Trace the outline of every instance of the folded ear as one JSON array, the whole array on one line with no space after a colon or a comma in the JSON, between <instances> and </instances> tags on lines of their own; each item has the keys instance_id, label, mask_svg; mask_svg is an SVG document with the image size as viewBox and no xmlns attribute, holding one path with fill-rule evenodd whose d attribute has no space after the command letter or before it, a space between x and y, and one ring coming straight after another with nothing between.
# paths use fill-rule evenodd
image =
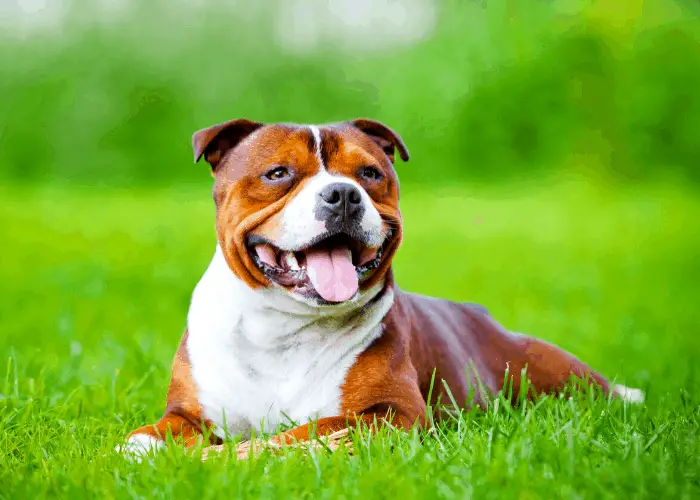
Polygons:
<instances>
[{"instance_id":1,"label":"folded ear","mask_svg":"<svg viewBox=\"0 0 700 500\"><path fill-rule=\"evenodd\" d=\"M264 124L245 119L236 119L200 130L194 133L192 139L195 163L199 161L203 155L214 170L226 153L237 145L246 137L259 128Z\"/></svg>"},{"instance_id":2,"label":"folded ear","mask_svg":"<svg viewBox=\"0 0 700 500\"><path fill-rule=\"evenodd\" d=\"M400 157L406 163L409 159L409 153L401 137L389 127L375 120L365 119L360 118L349 122L349 124L362 131L381 148L393 163L395 158L395 149L398 149Z\"/></svg>"}]
</instances>

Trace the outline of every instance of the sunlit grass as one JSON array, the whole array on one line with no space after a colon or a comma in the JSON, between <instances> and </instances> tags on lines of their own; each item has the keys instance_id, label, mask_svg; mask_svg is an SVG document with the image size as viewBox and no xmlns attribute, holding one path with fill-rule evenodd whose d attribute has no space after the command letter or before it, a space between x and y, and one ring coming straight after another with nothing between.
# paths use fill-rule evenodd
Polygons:
<instances>
[{"instance_id":1,"label":"sunlit grass","mask_svg":"<svg viewBox=\"0 0 700 500\"><path fill-rule=\"evenodd\" d=\"M484 304L505 327L534 334L568 349L614 380L648 391L647 403L637 407L575 391L570 397L552 397L512 409L497 395L487 409L463 411L426 435L384 429L379 435L354 434L354 452L283 452L240 463L218 459L202 463L174 448L139 465L123 461L112 449L129 430L158 418L163 409L169 366L184 325L189 297L214 248L214 234L209 185L165 191L0 188L0 225L3 229L0 287L0 497L187 498L191 497L438 498L569 498L694 498L700 490L700 464L698 374L694 367L700 344L697 300L700 284L698 200L673 186L626 190L599 189L577 183L492 191L458 188L423 190L404 185L402 204L406 227L404 245L395 261L398 283L407 290Z\"/></svg>"}]
</instances>

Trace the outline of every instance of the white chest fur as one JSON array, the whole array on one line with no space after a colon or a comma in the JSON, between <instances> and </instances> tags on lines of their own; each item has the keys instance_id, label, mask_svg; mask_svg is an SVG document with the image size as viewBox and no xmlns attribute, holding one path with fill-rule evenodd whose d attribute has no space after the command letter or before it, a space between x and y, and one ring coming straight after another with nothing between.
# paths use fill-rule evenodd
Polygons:
<instances>
[{"instance_id":1,"label":"white chest fur","mask_svg":"<svg viewBox=\"0 0 700 500\"><path fill-rule=\"evenodd\" d=\"M275 432L280 424L304 424L313 419L340 414L341 388L348 370L362 351L381 334L381 321L392 305L393 293L390 289L378 296L381 285L364 293L354 302L331 308L317 308L298 302L279 289L251 290L229 270L219 246L207 270L195 289L188 317L188 351L193 376L204 415L218 426L217 434L248 435L252 429Z\"/></svg>"}]
</instances>

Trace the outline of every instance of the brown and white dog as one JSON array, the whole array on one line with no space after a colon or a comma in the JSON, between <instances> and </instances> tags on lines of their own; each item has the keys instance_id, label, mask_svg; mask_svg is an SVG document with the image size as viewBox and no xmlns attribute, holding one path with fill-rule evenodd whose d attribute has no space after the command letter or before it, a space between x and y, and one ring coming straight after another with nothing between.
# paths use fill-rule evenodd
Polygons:
<instances>
[{"instance_id":1,"label":"brown and white dog","mask_svg":"<svg viewBox=\"0 0 700 500\"><path fill-rule=\"evenodd\" d=\"M365 119L323 126L271 125L240 119L197 131L193 137L195 162L203 156L212 167L218 243L211 263L193 292L186 329L174 359L165 413L159 421L131 432L122 450L138 454L163 445L168 429L188 447L201 440L207 429L212 445L228 435L249 435L252 430L275 432L281 423L303 424L276 436L278 442L309 439L311 421L318 436L334 432L363 421L371 425L391 417L393 425L403 428L424 424L431 382L435 381L430 402L449 401L442 380L460 405L483 401L486 392L496 393L504 387L506 368L512 376L513 394L517 398L524 367L535 393L560 391L573 376L591 379L607 393L635 403L643 401L643 391L612 385L601 375L558 347L534 338L506 331L480 306L415 295L400 290L392 278L391 261L402 239L398 178L394 169L395 151L406 162L409 154L400 136L382 123Z\"/></svg>"}]
</instances>

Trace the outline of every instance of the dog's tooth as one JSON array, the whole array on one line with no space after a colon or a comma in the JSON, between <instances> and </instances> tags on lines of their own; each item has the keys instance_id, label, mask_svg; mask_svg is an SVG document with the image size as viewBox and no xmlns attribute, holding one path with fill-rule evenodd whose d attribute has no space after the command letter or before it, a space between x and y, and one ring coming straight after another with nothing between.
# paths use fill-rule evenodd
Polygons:
<instances>
[{"instance_id":1,"label":"dog's tooth","mask_svg":"<svg viewBox=\"0 0 700 500\"><path fill-rule=\"evenodd\" d=\"M284 257L286 263L289 268L290 269L295 271L300 269L300 268L299 264L293 252L289 251L291 252L285 252Z\"/></svg>"}]
</instances>

